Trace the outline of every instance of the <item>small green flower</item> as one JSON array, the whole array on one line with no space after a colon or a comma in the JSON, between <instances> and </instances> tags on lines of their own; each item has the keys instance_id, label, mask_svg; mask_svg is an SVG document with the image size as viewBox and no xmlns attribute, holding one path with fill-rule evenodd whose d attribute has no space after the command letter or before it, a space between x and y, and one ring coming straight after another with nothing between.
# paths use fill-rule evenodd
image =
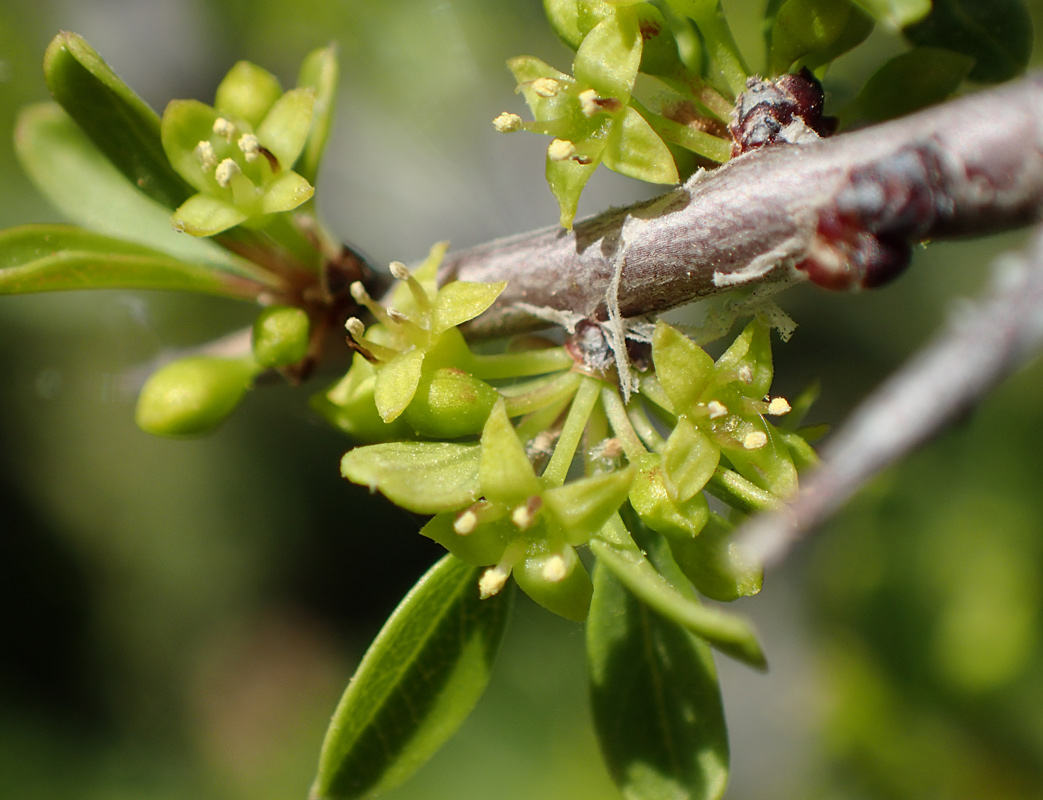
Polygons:
<instances>
[{"instance_id":1,"label":"small green flower","mask_svg":"<svg viewBox=\"0 0 1043 800\"><path fill-rule=\"evenodd\" d=\"M379 321L367 330L359 318L348 319L347 327L353 346L375 367L374 400L381 419L388 424L399 418L413 402L423 378L425 387L437 390L452 386L464 400L473 394L487 412L491 405L491 387L476 384L470 376L435 372L449 368L465 373L473 357L457 326L477 316L490 307L505 287L506 282L480 283L453 281L438 290L436 281L438 268L447 248L446 242L433 247L424 263L412 274L401 262L391 264L392 275L400 282L392 292L386 308L369 297L361 283L351 286L353 297ZM486 418L482 415L463 430L454 434L477 433ZM413 420L428 420L430 410L416 409ZM423 392L424 403L432 400L431 392ZM434 405L447 403L444 392ZM430 436L444 433L432 431Z\"/></svg>"},{"instance_id":2,"label":"small green flower","mask_svg":"<svg viewBox=\"0 0 1043 800\"><path fill-rule=\"evenodd\" d=\"M550 187L559 204L561 225L571 229L581 190L600 162L622 174L652 183L676 183L679 178L673 156L663 139L629 101L642 59L642 10L631 4L602 5L599 21L582 34L573 67L575 77L567 76L535 57L518 57L507 62L536 121L526 124L516 114L502 113L493 123L500 132L525 130L554 136L547 150L546 175Z\"/></svg>"},{"instance_id":3,"label":"small green flower","mask_svg":"<svg viewBox=\"0 0 1043 800\"><path fill-rule=\"evenodd\" d=\"M790 451L780 433L764 417L781 416L791 409L785 398L768 398L773 373L768 325L754 319L717 362L681 332L660 321L653 336L652 355L658 380L679 420L662 452L663 481L670 498L677 503L685 503L701 489L713 474L722 455L748 480L780 497L787 498L796 490L796 471Z\"/></svg>"},{"instance_id":4,"label":"small green flower","mask_svg":"<svg viewBox=\"0 0 1043 800\"><path fill-rule=\"evenodd\" d=\"M591 586L585 569L573 549L587 542L607 522L625 500L636 471L630 468L577 480L561 486L549 485L545 479L537 476L524 447L510 421L503 401L497 402L482 432L478 471L478 483L481 499L455 512L438 514L421 531L467 563L489 566L479 583L482 595L488 597L500 591L512 572L523 590L545 607L570 619L583 620L589 605Z\"/></svg>"},{"instance_id":5,"label":"small green flower","mask_svg":"<svg viewBox=\"0 0 1043 800\"><path fill-rule=\"evenodd\" d=\"M161 133L162 145L173 168L199 192L183 203L173 214L174 227L196 236L210 236L240 224L263 226L272 214L293 210L311 198L315 188L303 177L292 169L308 141L315 98L314 88L297 88L284 93L277 79L262 68L244 61L235 65L218 87L214 107L192 100L176 100L169 103L162 118Z\"/></svg>"}]
</instances>

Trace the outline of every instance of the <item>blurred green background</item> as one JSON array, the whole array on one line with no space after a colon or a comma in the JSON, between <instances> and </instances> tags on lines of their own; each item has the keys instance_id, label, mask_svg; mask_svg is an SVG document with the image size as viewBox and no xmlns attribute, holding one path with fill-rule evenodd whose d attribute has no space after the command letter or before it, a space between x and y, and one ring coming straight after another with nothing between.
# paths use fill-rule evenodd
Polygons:
<instances>
[{"instance_id":1,"label":"blurred green background","mask_svg":"<svg viewBox=\"0 0 1043 800\"><path fill-rule=\"evenodd\" d=\"M161 441L137 432L132 417L136 368L166 352L206 341L250 320L252 310L222 301L144 293L101 292L0 299L0 798L300 798L306 795L326 722L362 651L398 598L439 554L416 534L417 522L337 477L344 441L309 414L304 393L276 387L257 392L216 436L187 442ZM763 595L739 604L759 624L773 668L764 676L720 660L733 747L732 798L1039 798L1043 794L1043 370L1037 363L1016 376L957 429L881 479L767 580ZM39 65L48 40L61 28L79 31L158 110L174 96L210 99L220 77L240 57L265 65L291 84L303 54L332 40L340 46L343 76L338 119L318 192L331 227L380 262L418 259L439 238L463 246L556 221L557 211L543 182L541 137L495 135L489 121L502 110L523 110L503 61L526 52L567 68L571 57L546 29L538 0L145 1L141 0L4 0L0 36L0 226L55 219L14 163L9 133L19 106L46 98ZM600 766L586 708L581 629L523 603L512 626L492 686L463 730L415 779L390 797L578 800L615 796ZM834 423L927 339L960 299L980 292L995 254L1021 245L1024 232L979 241L931 245L897 285L866 295L834 295L810 288L791 292L782 303L801 325L789 344L777 348L777 389L790 397L816 377L824 387L814 420ZM830 102L840 102L897 41L882 31L830 76ZM607 173L588 188L580 214L648 195L648 188ZM753 54L759 1L727 3L741 41Z\"/></svg>"}]
</instances>

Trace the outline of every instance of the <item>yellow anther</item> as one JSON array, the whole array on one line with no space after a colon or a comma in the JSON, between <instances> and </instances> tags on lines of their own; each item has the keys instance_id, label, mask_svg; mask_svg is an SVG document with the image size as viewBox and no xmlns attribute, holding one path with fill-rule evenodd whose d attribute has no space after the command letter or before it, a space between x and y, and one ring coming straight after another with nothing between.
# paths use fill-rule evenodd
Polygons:
<instances>
[{"instance_id":1,"label":"yellow anther","mask_svg":"<svg viewBox=\"0 0 1043 800\"><path fill-rule=\"evenodd\" d=\"M570 141L556 138L550 144L547 151L548 158L553 161L562 161L567 160L576 154L576 146Z\"/></svg>"}]
</instances>

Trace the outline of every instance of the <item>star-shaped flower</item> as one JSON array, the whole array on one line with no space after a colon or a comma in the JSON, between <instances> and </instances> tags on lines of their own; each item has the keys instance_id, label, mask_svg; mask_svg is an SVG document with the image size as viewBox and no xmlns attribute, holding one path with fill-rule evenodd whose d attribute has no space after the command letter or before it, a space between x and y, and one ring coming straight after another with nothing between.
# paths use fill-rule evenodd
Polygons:
<instances>
[{"instance_id":1,"label":"star-shaped flower","mask_svg":"<svg viewBox=\"0 0 1043 800\"><path fill-rule=\"evenodd\" d=\"M275 76L248 62L238 62L219 85L213 107L194 100L173 100L164 111L161 129L162 146L173 168L199 192L188 199L173 214L174 227L196 236L211 236L240 224L260 227L274 214L295 209L314 195L314 187L292 168L301 155L309 136L316 90L302 87L284 93Z\"/></svg>"}]
</instances>

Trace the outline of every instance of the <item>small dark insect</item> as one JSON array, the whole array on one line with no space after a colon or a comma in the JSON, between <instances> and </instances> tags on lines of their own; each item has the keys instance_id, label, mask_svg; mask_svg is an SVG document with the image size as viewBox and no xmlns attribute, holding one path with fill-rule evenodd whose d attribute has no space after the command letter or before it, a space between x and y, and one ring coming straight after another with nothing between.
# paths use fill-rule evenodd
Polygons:
<instances>
[{"instance_id":1,"label":"small dark insect","mask_svg":"<svg viewBox=\"0 0 1043 800\"><path fill-rule=\"evenodd\" d=\"M733 138L732 158L768 144L791 142L808 128L820 137L830 136L836 130L837 122L836 118L823 116L824 93L821 84L805 67L800 73L783 75L775 79L765 79L754 76L747 79L746 90L737 100L734 119L728 128ZM794 122L803 122L803 126L793 126Z\"/></svg>"}]
</instances>

